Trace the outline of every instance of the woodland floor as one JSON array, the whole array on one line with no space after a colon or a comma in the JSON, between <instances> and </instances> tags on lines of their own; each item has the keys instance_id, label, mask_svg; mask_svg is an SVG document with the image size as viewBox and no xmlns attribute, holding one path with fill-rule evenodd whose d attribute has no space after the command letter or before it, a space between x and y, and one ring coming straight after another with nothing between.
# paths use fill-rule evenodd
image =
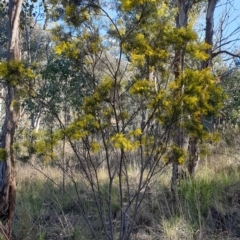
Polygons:
<instances>
[{"instance_id":1,"label":"woodland floor","mask_svg":"<svg viewBox=\"0 0 240 240\"><path fill-rule=\"evenodd\" d=\"M149 191L139 213L131 239L142 240L176 240L184 239L189 240L194 239L198 240L203 239L227 239L229 240L240 239L240 162L236 161L231 158L226 158L222 156L203 160L198 173L194 180L184 180L179 184L178 199L177 204L172 204L169 184L170 176L170 169L165 175L155 179L152 183ZM14 228L14 240L82 240L94 239L89 236L86 224L77 205L77 198L74 187L70 184L66 184L66 191L64 194L55 184L61 185L62 177L61 172L58 168L49 166L42 168L40 172L27 163L17 162L17 200L15 221ZM81 197L88 210L88 218L95 231L99 233L98 239L105 239L101 225L97 219L90 193L83 186L79 186L82 187ZM117 227L118 221L117 214L114 222ZM36 164L35 168L40 168Z\"/></svg>"}]
</instances>

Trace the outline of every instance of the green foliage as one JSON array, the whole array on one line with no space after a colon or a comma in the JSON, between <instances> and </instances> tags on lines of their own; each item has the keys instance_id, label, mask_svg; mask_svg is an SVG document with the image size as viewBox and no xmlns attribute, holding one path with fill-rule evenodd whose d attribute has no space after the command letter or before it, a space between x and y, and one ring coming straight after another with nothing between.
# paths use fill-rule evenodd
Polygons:
<instances>
[{"instance_id":1,"label":"green foliage","mask_svg":"<svg viewBox=\"0 0 240 240\"><path fill-rule=\"evenodd\" d=\"M0 67L0 76L5 79L6 83L15 86L23 84L25 81L29 81L33 79L34 77L34 75L30 68L25 67L24 63L20 61L14 60L10 61L12 62L1 62Z\"/></svg>"},{"instance_id":2,"label":"green foliage","mask_svg":"<svg viewBox=\"0 0 240 240\"><path fill-rule=\"evenodd\" d=\"M132 94L136 94L142 97L144 96L145 97L149 97L152 93L153 95L154 89L154 83L148 80L137 80L137 82L136 80L130 89L130 93Z\"/></svg>"},{"instance_id":3,"label":"green foliage","mask_svg":"<svg viewBox=\"0 0 240 240\"><path fill-rule=\"evenodd\" d=\"M86 114L91 114L95 115L97 111L98 111L102 109L105 113L105 117L106 116L108 115L105 108L104 102L106 102L110 103L112 94L113 94L114 88L113 88L114 86L115 88L113 79L112 79L107 76L106 76L96 88L94 94L90 97L86 97L85 100L83 107L84 110Z\"/></svg>"},{"instance_id":4,"label":"green foliage","mask_svg":"<svg viewBox=\"0 0 240 240\"><path fill-rule=\"evenodd\" d=\"M122 10L127 11L129 11L133 9L134 7L139 6L144 6L145 4L152 3L156 3L159 1L155 0L132 0L134 1L126 0L122 0L120 1L121 3Z\"/></svg>"},{"instance_id":5,"label":"green foliage","mask_svg":"<svg viewBox=\"0 0 240 240\"><path fill-rule=\"evenodd\" d=\"M75 119L63 130L50 134L51 141L41 135L42 141L37 142L36 151L41 152L48 149L49 142L54 145L65 136L72 141L80 141L85 138L91 138L90 147L94 151L98 152L104 140L105 144L115 148L120 148L127 152L151 146L158 150L154 133L148 131L150 125L155 122L161 130L171 132L173 124L182 128L188 134L203 139L209 136L202 124L201 118L218 112L222 105L222 90L218 87L210 69L198 70L196 62L200 63L208 58L206 51L211 47L200 40L197 33L194 29L194 23L190 22L186 28L175 28L175 20L176 10L162 0L145 0L135 1L121 0L119 11L120 18L116 21L102 11L103 16L110 21L104 24L108 33L118 40L119 61L114 65L110 59L111 51L110 43L100 37L99 30L103 25L101 20L97 26L97 20L101 19L101 15L94 15L101 10L101 6L94 2L89 5L85 3L62 1L64 25L59 26L51 30L54 42L54 50L56 54L42 73L43 77L47 84L39 89L39 95L44 96L54 113L61 113L63 102L67 102L66 106L76 111ZM184 64L177 78L173 71L173 52L184 51L185 59L190 59L190 68ZM141 118L141 112L148 112L147 126L134 126ZM185 156L174 147L178 161L182 163ZM101 139L100 143L96 140L101 134L104 129L108 134L107 140ZM128 59L126 68L122 71L123 55ZM142 133L138 135L130 134L138 129ZM169 143L165 142L159 146L164 148ZM115 130L113 124L117 126Z\"/></svg>"},{"instance_id":6,"label":"green foliage","mask_svg":"<svg viewBox=\"0 0 240 240\"><path fill-rule=\"evenodd\" d=\"M91 60L87 57L86 59L86 55L91 54L95 54L101 50L101 37L100 37L98 32L94 32L94 33L88 31L84 29L82 34L78 34L77 37L73 37L71 33L66 33L64 27L59 26L51 30L55 44L54 50L57 55L60 55L72 60L72 62L78 63L80 62L89 61ZM79 65L76 66L79 67Z\"/></svg>"},{"instance_id":7,"label":"green foliage","mask_svg":"<svg viewBox=\"0 0 240 240\"><path fill-rule=\"evenodd\" d=\"M111 140L116 148L118 148L122 149L126 151L130 151L135 149L139 146L138 142L131 142L125 135L117 133L117 134L114 135L111 139Z\"/></svg>"},{"instance_id":8,"label":"green foliage","mask_svg":"<svg viewBox=\"0 0 240 240\"><path fill-rule=\"evenodd\" d=\"M60 111L61 102L69 99L69 106L73 107L72 99L79 94L75 90L76 84L66 90L59 89L60 81L68 82L73 80L75 75L89 73L89 82L94 82L83 95L80 89L81 101L76 102L77 117L64 129L55 134L54 145L65 136L72 141L81 141L86 138L92 139L87 147L96 153L105 145L128 152L138 150L139 148L148 149L154 148L154 153L165 151L167 142L157 145L155 135L141 126L133 126L141 117L140 112L135 112L136 109L147 112L149 117L148 122L149 126L154 121L165 131L170 131L173 124L182 128L188 134L205 140L210 136L202 124L201 118L218 112L222 105L222 90L218 87L210 69L198 70L196 66L188 68L183 65L183 69L177 78L171 69L172 61L171 52L180 50L184 48L185 56L193 62L200 62L207 59L206 50L211 47L200 41L191 23L185 28L176 29L173 23L176 10L169 7L164 1L153 0L155 1L121 1L121 18L115 22L110 20L109 33L120 42L118 51L124 53L130 61L127 68L121 73L121 61L116 68L107 57L110 52L110 48L104 40L90 23L90 19L95 19L90 8L74 3L69 5L64 1L66 23L75 26L74 30L68 31L62 25L52 30L55 43L54 49L58 59L44 71L44 78L51 84L41 90L42 94L48 92L47 98L50 99L56 112ZM185 153L175 146L172 150L177 157L178 162L182 164L186 158ZM90 31L82 24L80 12L84 10L90 14L90 18L84 20ZM43 144L47 139L39 142L37 148L39 152L49 148ZM104 129L108 134L107 139L96 140ZM140 129L141 134L130 134ZM98 63L100 67L99 71L94 72L98 67ZM85 89L86 80L81 88ZM112 128L115 123L116 129ZM141 10L144 5L144 12Z\"/></svg>"},{"instance_id":9,"label":"green foliage","mask_svg":"<svg viewBox=\"0 0 240 240\"><path fill-rule=\"evenodd\" d=\"M173 144L169 147L170 149L170 154L172 154L178 163L179 164L181 165L184 164L187 154L184 150L185 149L183 149L178 146L174 144Z\"/></svg>"},{"instance_id":10,"label":"green foliage","mask_svg":"<svg viewBox=\"0 0 240 240\"><path fill-rule=\"evenodd\" d=\"M20 108L20 104L19 101L18 101L15 99L13 100L11 105L14 110L14 111L19 112Z\"/></svg>"},{"instance_id":11,"label":"green foliage","mask_svg":"<svg viewBox=\"0 0 240 240\"><path fill-rule=\"evenodd\" d=\"M111 208L115 211L121 210L128 212L130 218L136 218L137 212L142 201L141 190L149 184L153 176L159 172L164 164L161 161L165 153L170 153L179 164L183 164L187 156L186 152L176 144L170 144L171 138L175 133L177 128L181 129L184 133L202 140L215 138L207 132L202 123L202 117L208 117L213 113L217 115L222 105L223 94L221 88L218 87L210 69L198 70L198 66L209 57L206 53L210 46L202 43L191 22L186 28L176 29L175 24L176 9L172 8L162 0L138 0L134 1L122 0L118 9L119 19L115 20L103 10L98 14L101 9L95 2L89 4L85 1L74 1L70 2L65 0L61 2L63 9L62 18L66 23L52 30L54 43L52 43L54 54L52 54L46 67L41 73L43 81L39 83L37 95L39 102L34 97L25 102L29 109L34 109L40 102L45 104L38 112L47 112L44 120L48 122L46 129L33 134L32 143L24 145L45 160L57 160L58 149L63 140L67 147L71 146L74 153L82 168L81 172L85 177L83 182L90 185L103 227L106 220L112 223ZM197 194L203 195L206 202L200 209L194 205L189 206L197 217L198 211L206 212L211 203L212 191L212 185L205 182L191 182L188 186L180 185L179 194L189 205ZM128 171L133 160L139 171L136 183L132 183ZM176 70L175 56L180 51L184 52L183 65ZM99 176L99 169L107 167L107 183L102 185ZM111 41L110 36L116 40L115 45ZM136 219L132 219L129 224L135 224ZM103 36L102 29L108 36ZM133 229L134 225L130 225L129 229ZM121 182L114 184L116 180ZM105 233L111 232L107 229Z\"/></svg>"},{"instance_id":12,"label":"green foliage","mask_svg":"<svg viewBox=\"0 0 240 240\"><path fill-rule=\"evenodd\" d=\"M78 26L84 22L90 20L90 15L88 9L84 7L85 8L80 8L76 5L74 4L70 4L72 5L67 5L65 9L65 16L64 20L69 24L72 24L74 26Z\"/></svg>"},{"instance_id":13,"label":"green foliage","mask_svg":"<svg viewBox=\"0 0 240 240\"><path fill-rule=\"evenodd\" d=\"M95 131L99 129L99 124L94 118L94 116L89 114L90 115L85 115L71 123L66 129L61 132L69 139L72 140L79 140L88 135L95 132ZM61 137L61 134L60 135Z\"/></svg>"},{"instance_id":14,"label":"green foliage","mask_svg":"<svg viewBox=\"0 0 240 240\"><path fill-rule=\"evenodd\" d=\"M67 42L62 42L57 45L56 44L55 50L56 54L61 55L63 53L64 53L66 57L70 57L74 59L78 58L79 54L79 50L77 49L81 46L75 46L78 45L73 43Z\"/></svg>"},{"instance_id":15,"label":"green foliage","mask_svg":"<svg viewBox=\"0 0 240 240\"><path fill-rule=\"evenodd\" d=\"M7 157L7 152L4 148L0 148L0 161L6 161Z\"/></svg>"},{"instance_id":16,"label":"green foliage","mask_svg":"<svg viewBox=\"0 0 240 240\"><path fill-rule=\"evenodd\" d=\"M190 58L192 62L200 62L209 58L206 53L210 46L199 40L197 33L193 29L193 23L190 22L186 28L182 28L176 29L173 24L174 9L172 9L162 1L121 1L121 5L125 13L126 22L120 24L126 26L126 36L129 32L129 38L123 44L123 50L130 60L132 65L138 69L137 81L135 81L130 89L130 93L137 95L140 104L145 103L145 107L155 112L154 117L164 126L168 126L170 122L178 122L177 125L183 127L191 135L206 139L207 133L203 128L201 118L213 114L217 114L221 108L224 97L221 89L216 83L210 69L196 70L196 66L188 68L184 65L178 78L171 74L167 67L171 62L169 52L174 51L184 51L185 58ZM144 6L145 10L148 11L147 20L142 14L140 6ZM156 79L151 79L156 75L160 81L156 83ZM137 25L133 25L136 20L140 20ZM130 20L127 16L131 16ZM131 27L135 28L132 31Z\"/></svg>"},{"instance_id":17,"label":"green foliage","mask_svg":"<svg viewBox=\"0 0 240 240\"><path fill-rule=\"evenodd\" d=\"M59 138L59 131L54 132L53 130L49 129L47 130L42 130L36 133L37 132L33 132L33 135L35 139L30 146L30 147L34 153L38 154L39 156L43 157L43 161L47 162L48 161L56 160L57 156L55 148L57 146L59 139L61 139L62 134L61 133Z\"/></svg>"}]
</instances>

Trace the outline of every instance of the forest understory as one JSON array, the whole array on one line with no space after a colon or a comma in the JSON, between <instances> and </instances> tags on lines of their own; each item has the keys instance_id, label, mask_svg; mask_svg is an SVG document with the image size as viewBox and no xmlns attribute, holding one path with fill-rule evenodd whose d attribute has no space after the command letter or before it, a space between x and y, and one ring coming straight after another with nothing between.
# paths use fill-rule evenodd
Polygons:
<instances>
[{"instance_id":1,"label":"forest understory","mask_svg":"<svg viewBox=\"0 0 240 240\"><path fill-rule=\"evenodd\" d=\"M0 0L0 209L0 240L82 240L86 239L111 240L151 240L156 239L171 240L240 239L240 43L240 12L235 0L30 0Z\"/></svg>"},{"instance_id":2,"label":"forest understory","mask_svg":"<svg viewBox=\"0 0 240 240\"><path fill-rule=\"evenodd\" d=\"M172 195L170 187L171 177L171 166L167 166L163 172L155 176L145 191L145 196L134 225L130 239L154 240L207 239L240 239L240 161L236 149L232 150L218 146L207 156L203 156L197 173L194 179L187 178L179 180L176 200ZM75 166L66 172L65 186L63 191L63 170L57 166L57 162L43 165L36 161L31 163L17 162L17 196L16 211L14 223L13 239L20 240L56 240L62 239L69 240L106 239L102 225L100 221L92 193L82 175L81 171ZM120 211L118 201L118 184L113 184L112 198L114 208L112 216L113 222L113 227L117 237L120 221ZM105 169L100 169L99 175L102 197L107 199L107 181L108 176ZM130 183L134 185L139 177L138 169L130 169ZM89 232L85 218L86 216L98 238L93 237ZM82 207L86 210L83 217Z\"/></svg>"}]
</instances>

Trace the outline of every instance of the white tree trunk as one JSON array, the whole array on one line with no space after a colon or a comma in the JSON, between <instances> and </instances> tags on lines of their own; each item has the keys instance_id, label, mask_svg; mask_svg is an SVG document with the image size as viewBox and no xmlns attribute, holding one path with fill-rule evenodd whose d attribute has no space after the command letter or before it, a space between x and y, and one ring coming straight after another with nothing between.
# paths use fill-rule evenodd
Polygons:
<instances>
[{"instance_id":1,"label":"white tree trunk","mask_svg":"<svg viewBox=\"0 0 240 240\"><path fill-rule=\"evenodd\" d=\"M6 97L5 118L2 128L1 145L1 149L6 151L6 155L5 159L1 159L0 164L0 233L7 239L11 239L12 231L13 220L15 208L16 189L15 178L15 167L12 148L14 135L18 120L19 116L19 113L17 109L13 107L13 100L17 102L17 86L12 86L9 82L6 87L7 91ZM19 43L19 31L20 13L22 5L23 0L9 0L9 40L8 61L17 60L21 60L21 55Z\"/></svg>"}]
</instances>

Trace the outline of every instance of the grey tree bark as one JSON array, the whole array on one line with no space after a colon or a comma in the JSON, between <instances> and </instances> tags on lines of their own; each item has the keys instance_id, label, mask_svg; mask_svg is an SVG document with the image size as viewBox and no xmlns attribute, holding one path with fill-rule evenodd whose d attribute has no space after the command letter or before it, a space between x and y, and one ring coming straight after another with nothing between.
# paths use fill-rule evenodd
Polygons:
<instances>
[{"instance_id":1,"label":"grey tree bark","mask_svg":"<svg viewBox=\"0 0 240 240\"><path fill-rule=\"evenodd\" d=\"M176 5L178 9L178 14L176 18L176 24L177 28L179 28L186 27L188 22L188 15L189 11L191 8L192 4L192 0L176 0ZM183 128L177 123L174 127L173 140L174 144L175 144L180 148L186 150L187 150L188 142L188 137L185 132ZM182 48L177 50L175 54L174 63L173 65L174 69L175 78L177 79L183 71L184 65L184 45ZM178 179L181 174L182 170L181 166L178 162L178 158L177 160L176 157L172 156L171 163L172 161L172 171L171 188L173 193L175 193L175 188L177 184ZM184 86L182 86L182 91L184 90Z\"/></svg>"},{"instance_id":2,"label":"grey tree bark","mask_svg":"<svg viewBox=\"0 0 240 240\"><path fill-rule=\"evenodd\" d=\"M13 220L15 209L16 188L15 177L15 167L12 144L13 145L15 131L19 117L19 113L18 108L14 107L18 100L17 93L17 86L13 86L11 83L7 83L6 89L7 89L6 99L5 114L5 118L4 123L2 127L1 144L1 152L6 154L1 154L1 157L5 156L0 162L0 233L7 239L12 239L12 230ZM21 60L21 57L19 32L20 14L23 0L9 0L9 37L8 62L15 60ZM15 103L13 106L13 101L15 101Z\"/></svg>"},{"instance_id":3,"label":"grey tree bark","mask_svg":"<svg viewBox=\"0 0 240 240\"><path fill-rule=\"evenodd\" d=\"M190 175L190 176L194 176L195 173L197 169L198 164L200 160L200 157L199 152L200 154L199 145L199 139L196 137L190 137L189 143L189 147L188 151L189 155L188 164L188 171ZM212 46L213 42L213 37L214 17L214 13L218 0L208 0L208 2L206 14L206 23L205 38L205 42L211 46ZM209 58L204 61L202 61L201 68L204 69L212 66L212 47L210 47L207 51Z\"/></svg>"}]
</instances>

